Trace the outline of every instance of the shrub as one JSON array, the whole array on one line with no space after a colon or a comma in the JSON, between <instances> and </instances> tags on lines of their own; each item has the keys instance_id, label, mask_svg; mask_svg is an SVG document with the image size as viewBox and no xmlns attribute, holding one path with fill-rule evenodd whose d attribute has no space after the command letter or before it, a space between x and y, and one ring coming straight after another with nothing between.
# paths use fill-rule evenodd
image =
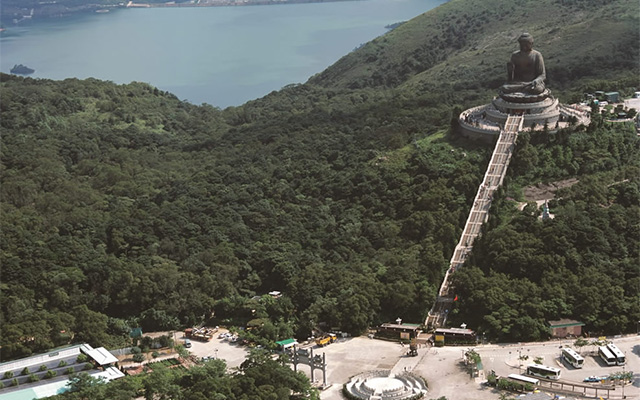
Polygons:
<instances>
[{"instance_id":1,"label":"shrub","mask_svg":"<svg viewBox=\"0 0 640 400\"><path fill-rule=\"evenodd\" d=\"M155 351L152 353L152 357L155 358L157 358L160 354L159 352Z\"/></svg>"},{"instance_id":2,"label":"shrub","mask_svg":"<svg viewBox=\"0 0 640 400\"><path fill-rule=\"evenodd\" d=\"M148 336L144 336L141 340L140 346L143 350L144 351L148 351L148 349L152 347L154 341L153 338L152 338Z\"/></svg>"},{"instance_id":3,"label":"shrub","mask_svg":"<svg viewBox=\"0 0 640 400\"><path fill-rule=\"evenodd\" d=\"M35 382L39 381L39 378L35 375L34 374L30 374L28 378L28 381L31 382Z\"/></svg>"},{"instance_id":4,"label":"shrub","mask_svg":"<svg viewBox=\"0 0 640 400\"><path fill-rule=\"evenodd\" d=\"M163 335L157 339L158 344L162 347L172 347L173 345L173 340L171 336L169 335Z\"/></svg>"},{"instance_id":5,"label":"shrub","mask_svg":"<svg viewBox=\"0 0 640 400\"><path fill-rule=\"evenodd\" d=\"M11 385L14 386L18 386L19 384L19 382L17 378L15 378L11 381Z\"/></svg>"},{"instance_id":6,"label":"shrub","mask_svg":"<svg viewBox=\"0 0 640 400\"><path fill-rule=\"evenodd\" d=\"M504 378L500 378L497 383L497 388L503 390L518 391L522 392L523 391L533 391L533 385L529 384L523 384L516 382L510 381Z\"/></svg>"},{"instance_id":7,"label":"shrub","mask_svg":"<svg viewBox=\"0 0 640 400\"><path fill-rule=\"evenodd\" d=\"M140 362L144 361L145 358L143 354L139 353L133 356L133 361L136 362L140 363Z\"/></svg>"},{"instance_id":8,"label":"shrub","mask_svg":"<svg viewBox=\"0 0 640 400\"><path fill-rule=\"evenodd\" d=\"M500 378L499 380L498 378L497 385L498 389L505 390L511 390L512 386L512 382L506 379L502 378Z\"/></svg>"},{"instance_id":9,"label":"shrub","mask_svg":"<svg viewBox=\"0 0 640 400\"><path fill-rule=\"evenodd\" d=\"M84 368L82 369L86 370L90 370L93 369L93 364L88 362L84 364Z\"/></svg>"},{"instance_id":10,"label":"shrub","mask_svg":"<svg viewBox=\"0 0 640 400\"><path fill-rule=\"evenodd\" d=\"M135 346L131 348L130 351L131 354L140 354L142 351L140 347Z\"/></svg>"},{"instance_id":11,"label":"shrub","mask_svg":"<svg viewBox=\"0 0 640 400\"><path fill-rule=\"evenodd\" d=\"M74 373L74 368L72 367L68 367L64 372L64 374L70 374Z\"/></svg>"},{"instance_id":12,"label":"shrub","mask_svg":"<svg viewBox=\"0 0 640 400\"><path fill-rule=\"evenodd\" d=\"M6 371L4 374L4 379L6 379L13 378L14 374L13 371Z\"/></svg>"},{"instance_id":13,"label":"shrub","mask_svg":"<svg viewBox=\"0 0 640 400\"><path fill-rule=\"evenodd\" d=\"M493 372L489 374L487 378L488 379L488 383L492 386L496 386L497 378L496 374Z\"/></svg>"},{"instance_id":14,"label":"shrub","mask_svg":"<svg viewBox=\"0 0 640 400\"><path fill-rule=\"evenodd\" d=\"M1 381L0 383L0 389L3 389L4 387L4 385Z\"/></svg>"},{"instance_id":15,"label":"shrub","mask_svg":"<svg viewBox=\"0 0 640 400\"><path fill-rule=\"evenodd\" d=\"M56 376L58 374L54 371L50 370L45 374L45 379L50 379Z\"/></svg>"},{"instance_id":16,"label":"shrub","mask_svg":"<svg viewBox=\"0 0 640 400\"><path fill-rule=\"evenodd\" d=\"M29 367L25 367L22 371L21 374L24 375L28 375L30 372L28 368Z\"/></svg>"},{"instance_id":17,"label":"shrub","mask_svg":"<svg viewBox=\"0 0 640 400\"><path fill-rule=\"evenodd\" d=\"M68 363L66 362L67 361L61 360L58 365L58 367L63 367L68 365Z\"/></svg>"},{"instance_id":18,"label":"shrub","mask_svg":"<svg viewBox=\"0 0 640 400\"><path fill-rule=\"evenodd\" d=\"M87 361L88 361L88 356L84 354L79 354L76 360L77 363L83 363Z\"/></svg>"},{"instance_id":19,"label":"shrub","mask_svg":"<svg viewBox=\"0 0 640 400\"><path fill-rule=\"evenodd\" d=\"M39 371L42 372L47 370L48 369L46 365L42 365L39 367Z\"/></svg>"}]
</instances>

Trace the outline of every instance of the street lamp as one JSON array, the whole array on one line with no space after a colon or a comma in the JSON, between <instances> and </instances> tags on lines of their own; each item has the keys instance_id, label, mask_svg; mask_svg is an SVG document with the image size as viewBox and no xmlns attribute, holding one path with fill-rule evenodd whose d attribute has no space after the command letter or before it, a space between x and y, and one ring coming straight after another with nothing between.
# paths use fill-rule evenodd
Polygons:
<instances>
[{"instance_id":1,"label":"street lamp","mask_svg":"<svg viewBox=\"0 0 640 400\"><path fill-rule=\"evenodd\" d=\"M519 372L518 370L519 374L522 367L522 353L521 355L522 349L519 349L518 352L518 362Z\"/></svg>"},{"instance_id":2,"label":"street lamp","mask_svg":"<svg viewBox=\"0 0 640 400\"><path fill-rule=\"evenodd\" d=\"M626 399L625 392L625 386L626 372L625 367L626 367L623 363L623 367L622 384L622 398L625 399ZM625 358L626 360L626 356L625 354Z\"/></svg>"},{"instance_id":3,"label":"street lamp","mask_svg":"<svg viewBox=\"0 0 640 400\"><path fill-rule=\"evenodd\" d=\"M214 349L215 353L215 359L218 359L218 349L216 348Z\"/></svg>"}]
</instances>

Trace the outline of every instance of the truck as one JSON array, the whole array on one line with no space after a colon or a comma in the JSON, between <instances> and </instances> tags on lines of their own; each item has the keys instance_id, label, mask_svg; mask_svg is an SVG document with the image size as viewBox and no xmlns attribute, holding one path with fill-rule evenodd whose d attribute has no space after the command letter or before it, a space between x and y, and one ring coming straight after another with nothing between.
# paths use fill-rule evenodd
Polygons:
<instances>
[{"instance_id":1,"label":"truck","mask_svg":"<svg viewBox=\"0 0 640 400\"><path fill-rule=\"evenodd\" d=\"M195 328L191 328L185 329L184 333L186 338L207 342L210 341L218 330L217 328Z\"/></svg>"},{"instance_id":2,"label":"truck","mask_svg":"<svg viewBox=\"0 0 640 400\"><path fill-rule=\"evenodd\" d=\"M326 334L321 337L315 340L316 344L320 347L322 347L335 342L337 340L337 336L334 334Z\"/></svg>"}]
</instances>

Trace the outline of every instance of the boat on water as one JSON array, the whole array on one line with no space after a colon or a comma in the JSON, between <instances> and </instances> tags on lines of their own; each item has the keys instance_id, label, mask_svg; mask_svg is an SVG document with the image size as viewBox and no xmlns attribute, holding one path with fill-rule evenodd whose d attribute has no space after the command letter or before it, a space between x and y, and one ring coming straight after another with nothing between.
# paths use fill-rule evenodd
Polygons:
<instances>
[{"instance_id":1,"label":"boat on water","mask_svg":"<svg viewBox=\"0 0 640 400\"><path fill-rule=\"evenodd\" d=\"M12 69L11 67L10 73L14 74L27 75L31 74L35 72L35 70L26 66L22 64L16 64Z\"/></svg>"}]
</instances>

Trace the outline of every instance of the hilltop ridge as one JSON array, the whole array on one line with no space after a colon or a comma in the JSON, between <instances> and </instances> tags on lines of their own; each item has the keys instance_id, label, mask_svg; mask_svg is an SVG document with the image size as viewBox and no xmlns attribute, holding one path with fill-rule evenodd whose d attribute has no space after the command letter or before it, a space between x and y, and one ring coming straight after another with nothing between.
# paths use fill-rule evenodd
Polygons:
<instances>
[{"instance_id":1,"label":"hilltop ridge","mask_svg":"<svg viewBox=\"0 0 640 400\"><path fill-rule=\"evenodd\" d=\"M483 91L496 89L506 78L505 65L508 54L517 49L516 38L524 31L531 33L535 40L534 46L542 51L548 64L548 86L560 91L567 88L577 79L599 79L638 71L638 36L637 27L640 22L637 3L629 0L601 1L592 0L582 1L558 0L524 1L484 0L452 0L431 11L417 17L345 56L332 66L310 79L309 83L326 87L360 88L365 87L393 88L406 86L416 90L464 90L468 88Z\"/></svg>"}]
</instances>

